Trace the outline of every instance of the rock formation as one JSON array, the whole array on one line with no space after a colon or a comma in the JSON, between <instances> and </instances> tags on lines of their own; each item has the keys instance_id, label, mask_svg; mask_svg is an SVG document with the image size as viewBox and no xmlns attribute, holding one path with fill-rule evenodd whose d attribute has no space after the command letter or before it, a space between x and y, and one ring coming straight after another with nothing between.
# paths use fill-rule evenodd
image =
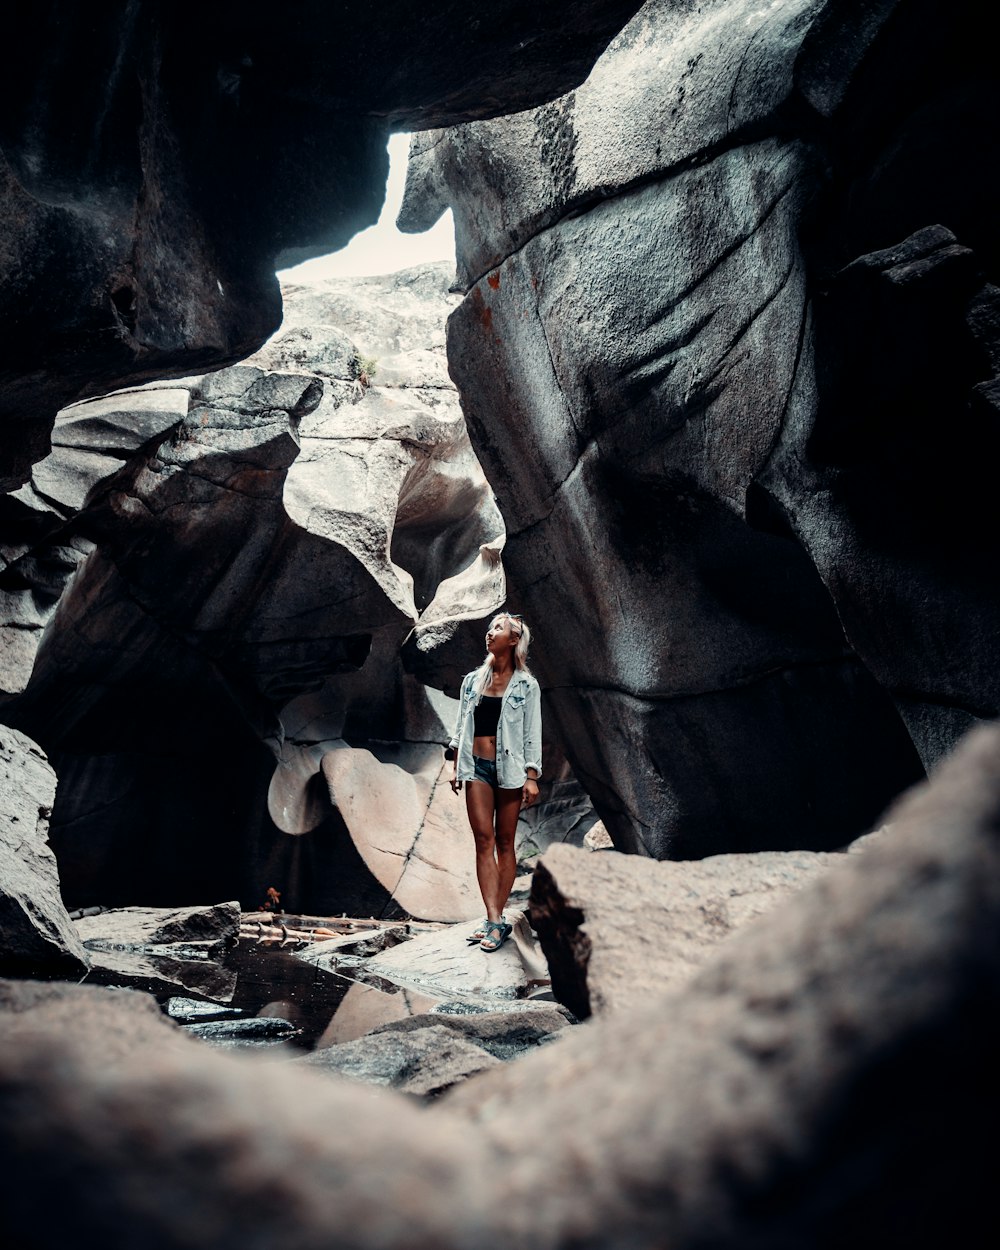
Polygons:
<instances>
[{"instance_id":1,"label":"rock formation","mask_svg":"<svg viewBox=\"0 0 1000 1250\"><path fill-rule=\"evenodd\" d=\"M55 796L55 776L39 747L17 731L0 724L0 968L21 974L58 969L69 975L85 972L90 961L63 905L56 861L48 842L48 823Z\"/></svg>"},{"instance_id":2,"label":"rock formation","mask_svg":"<svg viewBox=\"0 0 1000 1250\"><path fill-rule=\"evenodd\" d=\"M698 861L655 863L617 853L596 857L572 846L556 845L541 858L533 875L529 915L532 927L537 930L556 996L580 1019L637 1006L665 988L685 984L713 954L716 946L755 918L775 909L791 894L843 862L843 854L815 852L765 852L714 856ZM880 835L873 834L854 842L849 853L863 853Z\"/></svg>"},{"instance_id":3,"label":"rock formation","mask_svg":"<svg viewBox=\"0 0 1000 1250\"><path fill-rule=\"evenodd\" d=\"M160 905L237 891L251 907L275 884L293 910L373 912L394 904L416 914L455 919L475 913L471 855L461 855L464 806L437 783L454 713L452 702L403 673L399 653L406 636L426 622L445 651L466 619L480 622L503 601L503 524L470 444L444 361L444 319L453 302L448 266L435 266L360 283L345 281L289 292L287 324L256 358L216 374L112 395L68 408L56 424L54 448L9 503L23 519L3 588L12 647L5 718L43 741L63 777L53 830L73 905L143 902ZM388 823L373 821L377 802L357 811L349 793L371 788L383 794ZM141 866L125 850L140 819L148 828ZM309 852L293 852L278 832L312 837ZM377 376L360 380L358 360L375 357ZM150 816L150 790L162 794Z\"/></svg>"},{"instance_id":4,"label":"rock formation","mask_svg":"<svg viewBox=\"0 0 1000 1250\"><path fill-rule=\"evenodd\" d=\"M404 3L334 5L305 0L276 15L271 4L228 0L210 6L142 0L113 0L95 13L68 0L12 5L0 59L0 207L4 223L0 301L4 362L0 376L0 418L4 427L0 485L20 486L30 465L43 455L55 412L73 400L155 377L197 373L234 362L260 346L281 320L274 261L334 250L378 216L387 169L385 142L390 130L445 124L528 106L578 84L608 40L637 8L637 0L589 0L575 7L571 31L558 11L502 0L483 14L450 0L423 5L418 18Z\"/></svg>"},{"instance_id":5,"label":"rock formation","mask_svg":"<svg viewBox=\"0 0 1000 1250\"><path fill-rule=\"evenodd\" d=\"M786 0L773 4L649 0L577 90L536 110L416 136L402 226L423 229L450 203L455 212L460 281L468 293L449 323L449 354L473 441L507 522L505 564L512 592L537 626L537 662L552 727L620 849L672 859L748 849L836 848L866 828L893 795L940 755L974 719L1000 714L996 515L987 481L997 450L996 180L976 155L995 146L997 81L979 6Z\"/></svg>"},{"instance_id":6,"label":"rock formation","mask_svg":"<svg viewBox=\"0 0 1000 1250\"><path fill-rule=\"evenodd\" d=\"M91 1243L215 1249L281 1242L299 1250L407 1246L454 1250L476 1244L595 1248L795 1246L931 1247L977 1243L994 1207L992 1167L979 1130L995 1112L1000 884L1000 729L980 729L931 781L899 804L887 835L740 932L683 989L652 994L642 1006L568 1030L538 1053L473 1078L422 1112L404 1097L289 1065L232 1059L184 1037L145 996L68 986L8 982L0 986L0 1160L7 1183L5 1221L8 1238L49 1250L73 1238Z\"/></svg>"}]
</instances>

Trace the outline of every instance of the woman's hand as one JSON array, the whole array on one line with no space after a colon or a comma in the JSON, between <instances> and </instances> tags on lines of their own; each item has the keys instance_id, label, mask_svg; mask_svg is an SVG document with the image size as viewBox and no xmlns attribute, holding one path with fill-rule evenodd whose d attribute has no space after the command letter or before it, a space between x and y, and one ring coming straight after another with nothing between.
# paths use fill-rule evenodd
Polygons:
<instances>
[{"instance_id":1,"label":"woman's hand","mask_svg":"<svg viewBox=\"0 0 1000 1250\"><path fill-rule=\"evenodd\" d=\"M530 777L525 780L522 790L521 810L531 806L538 800L539 794L538 786L536 780Z\"/></svg>"},{"instance_id":2,"label":"woman's hand","mask_svg":"<svg viewBox=\"0 0 1000 1250\"><path fill-rule=\"evenodd\" d=\"M462 788L462 782L457 777L457 770L452 775L450 779L450 783L453 793L458 794Z\"/></svg>"}]
</instances>

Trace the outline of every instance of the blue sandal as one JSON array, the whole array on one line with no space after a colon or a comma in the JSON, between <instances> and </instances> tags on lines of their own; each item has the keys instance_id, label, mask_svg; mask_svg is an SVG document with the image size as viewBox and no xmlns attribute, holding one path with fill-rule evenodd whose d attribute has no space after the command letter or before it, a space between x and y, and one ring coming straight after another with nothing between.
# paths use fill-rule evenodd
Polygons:
<instances>
[{"instance_id":1,"label":"blue sandal","mask_svg":"<svg viewBox=\"0 0 1000 1250\"><path fill-rule=\"evenodd\" d=\"M488 923L486 935L480 942L480 948L487 952L492 952L498 950L512 933L512 925L503 921L497 921Z\"/></svg>"}]
</instances>

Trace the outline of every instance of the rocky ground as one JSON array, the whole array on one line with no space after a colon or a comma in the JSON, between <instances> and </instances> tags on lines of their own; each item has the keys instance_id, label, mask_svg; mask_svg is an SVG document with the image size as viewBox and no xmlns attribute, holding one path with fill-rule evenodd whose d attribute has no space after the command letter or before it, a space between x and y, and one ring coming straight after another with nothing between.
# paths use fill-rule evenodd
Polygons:
<instances>
[{"instance_id":1,"label":"rocky ground","mask_svg":"<svg viewBox=\"0 0 1000 1250\"><path fill-rule=\"evenodd\" d=\"M610 852L556 847L541 858L529 906L554 983L585 987L594 1017L578 1024L556 1003L511 997L504 969L523 961L514 943L495 956L465 950L462 926L428 926L410 935L378 924L307 947L308 962L350 966L360 998L306 1057L286 1049L293 1025L274 1010L227 1028L225 1007L201 1028L203 999L174 995L167 1014L146 994L57 981L6 980L0 989L0 1107L10 1235L47 1249L73 1234L107 1244L212 1247L266 1244L279 1235L295 1247L467 1246L482 1240L549 1247L860 1246L965 1244L990 1210L992 1186L976 1131L995 1084L1000 792L1000 729L981 729L925 784L899 803L885 829L851 854L740 857L661 866ZM106 931L115 946L214 943L234 935L235 913L225 906L178 918L107 914L76 921L88 935ZM394 1019L375 1021L364 999L388 976L401 984ZM443 1003L439 976L449 961L466 979ZM264 1053L229 1055L217 1044L227 1040ZM621 986L613 987L605 956L619 960ZM601 877L617 883L608 897L590 888ZM60 1202L40 1201L56 1184Z\"/></svg>"}]
</instances>

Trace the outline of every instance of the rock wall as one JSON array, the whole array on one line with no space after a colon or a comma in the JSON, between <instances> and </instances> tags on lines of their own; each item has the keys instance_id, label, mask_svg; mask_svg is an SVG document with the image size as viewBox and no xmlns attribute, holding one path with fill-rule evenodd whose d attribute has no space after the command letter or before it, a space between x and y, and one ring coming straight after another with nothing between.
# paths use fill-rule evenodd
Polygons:
<instances>
[{"instance_id":1,"label":"rock wall","mask_svg":"<svg viewBox=\"0 0 1000 1250\"><path fill-rule=\"evenodd\" d=\"M305 0L276 15L271 4L228 0L207 6L184 0L165 6L153 0L112 0L95 13L68 0L12 6L0 55L0 212L5 226L0 256L3 362L0 368L0 488L17 487L43 454L56 411L76 399L157 377L190 374L232 363L259 347L281 320L275 263L337 249L379 214L387 169L385 142L389 131L484 117L549 99L579 82L608 40L635 11L638 0L589 0L575 6L572 32L557 12L503 0L481 15L452 0L434 0L419 12L402 3L333 5Z\"/></svg>"},{"instance_id":2,"label":"rock wall","mask_svg":"<svg viewBox=\"0 0 1000 1250\"><path fill-rule=\"evenodd\" d=\"M0 726L0 967L19 976L44 970L68 976L84 974L90 961L62 903L56 859L48 843L48 823L55 797L55 775L39 748L25 736L6 726Z\"/></svg>"},{"instance_id":3,"label":"rock wall","mask_svg":"<svg viewBox=\"0 0 1000 1250\"><path fill-rule=\"evenodd\" d=\"M303 910L380 912L395 905L442 918L464 917L472 862L453 863L430 847L435 822L446 845L459 846L465 807L455 800L429 813L454 715L452 701L403 672L399 652L405 637L426 621L443 647L472 619L479 652L481 623L503 600L503 524L471 447L445 366L444 321L452 306L450 267L439 265L363 282L343 281L288 292L286 321L278 335L243 365L196 378L118 393L66 409L56 424L53 449L8 503L22 523L0 595L7 608L6 718L43 742L62 777L52 834L72 904L169 903L237 893L248 907L262 902L268 885L280 889L285 906ZM379 801L402 777L410 800L393 804L392 855L421 880L410 892L371 850ZM323 758L332 751L354 762L333 796L323 777ZM371 795L358 811L346 800L345 783ZM456 879L462 884L434 899L434 882ZM374 379L359 378L359 361L376 360ZM284 834L301 835L307 843L293 850Z\"/></svg>"},{"instance_id":4,"label":"rock wall","mask_svg":"<svg viewBox=\"0 0 1000 1250\"><path fill-rule=\"evenodd\" d=\"M973 721L1000 713L996 517L984 479L996 457L996 218L1000 186L976 154L995 145L997 80L978 6L789 0L688 5L649 0L576 91L536 110L416 136L402 226L422 230L450 203L455 212L460 279L468 294L449 322L449 356L473 441L506 518L508 581L534 622L549 721L620 849L675 859L743 849L834 848L857 834Z\"/></svg>"}]
</instances>

